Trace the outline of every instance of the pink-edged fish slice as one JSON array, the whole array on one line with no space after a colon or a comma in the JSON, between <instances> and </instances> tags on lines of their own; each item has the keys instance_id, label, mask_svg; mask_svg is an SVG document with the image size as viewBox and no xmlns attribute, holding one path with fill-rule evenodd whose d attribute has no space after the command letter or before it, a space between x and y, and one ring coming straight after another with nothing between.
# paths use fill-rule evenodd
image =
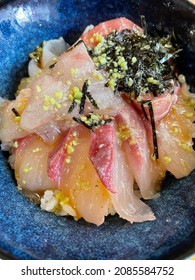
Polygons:
<instances>
[{"instance_id":1,"label":"pink-edged fish slice","mask_svg":"<svg viewBox=\"0 0 195 280\"><path fill-rule=\"evenodd\" d=\"M141 118L136 110L132 104L126 105L126 107L119 111L118 115L116 117L116 122L119 128L122 127L125 129L125 133L126 137L122 141L122 145L126 153L128 165L129 165L136 182L140 190L142 197L146 199L150 199L155 196L156 190L155 192L156 179L157 177L155 173L159 171L156 167L156 163L152 161L151 157L151 153L148 145L147 136L146 130Z\"/></svg>"},{"instance_id":2,"label":"pink-edged fish slice","mask_svg":"<svg viewBox=\"0 0 195 280\"><path fill-rule=\"evenodd\" d=\"M120 217L132 223L136 222L140 222L156 220L154 214L150 207L137 197L134 191L134 178L130 168L127 161L124 149L120 146L118 144L116 148L117 149L116 153L115 162L114 182L116 193L115 194L111 194L112 198L112 202L115 210Z\"/></svg>"},{"instance_id":3,"label":"pink-edged fish slice","mask_svg":"<svg viewBox=\"0 0 195 280\"><path fill-rule=\"evenodd\" d=\"M73 135L76 130L76 128L75 127L71 127L66 131L64 133L61 137L57 145L51 152L49 155L48 160L48 177L58 186L60 186L61 179L64 163L65 159L68 155L66 147L73 139L74 141L75 136Z\"/></svg>"},{"instance_id":4,"label":"pink-edged fish slice","mask_svg":"<svg viewBox=\"0 0 195 280\"><path fill-rule=\"evenodd\" d=\"M128 29L130 30L135 29L140 32L143 32L143 30L137 25L135 23L124 17L119 17L121 18L112 19L105 22L100 23L90 30L82 34L81 38L85 43L88 47L95 47L98 43L98 41L94 40L93 36L94 34L98 34L104 37L109 34L115 30L119 32L124 31L122 30Z\"/></svg>"},{"instance_id":5,"label":"pink-edged fish slice","mask_svg":"<svg viewBox=\"0 0 195 280\"><path fill-rule=\"evenodd\" d=\"M111 193L115 193L115 189L113 183L114 161L115 136L115 129L113 124L106 124L104 125L99 127L95 129L95 131L91 133L91 140L89 152L89 157L95 168L98 175L100 179L104 185Z\"/></svg>"},{"instance_id":6,"label":"pink-edged fish slice","mask_svg":"<svg viewBox=\"0 0 195 280\"><path fill-rule=\"evenodd\" d=\"M30 134L21 138L17 139L17 145L14 150L15 152L16 153L17 153L25 147L25 145L26 145L32 141L35 140L36 136L35 134Z\"/></svg>"},{"instance_id":7,"label":"pink-edged fish slice","mask_svg":"<svg viewBox=\"0 0 195 280\"><path fill-rule=\"evenodd\" d=\"M174 93L166 92L161 95L157 97L155 97L151 94L147 94L142 98L142 102L140 103L141 102L135 102L135 104L137 107L137 108L141 110L141 103L142 103L143 104L142 107L147 118L150 119L150 114L148 106L147 101L151 101L152 107L153 107L154 121L157 122L163 119L169 112L174 104L176 104L176 103L178 99L178 93L180 89L180 86L174 86Z\"/></svg>"},{"instance_id":8,"label":"pink-edged fish slice","mask_svg":"<svg viewBox=\"0 0 195 280\"><path fill-rule=\"evenodd\" d=\"M114 208L121 218L125 219L131 222L141 222L149 220L154 220L155 217L149 206L148 206L137 197L134 192L133 187L134 183L134 179L131 171L126 161L125 151L119 144L117 140L117 134L116 129L114 124L107 124L96 129L91 138L91 143L89 155L90 159L92 162L100 179L106 188L110 191Z\"/></svg>"},{"instance_id":9,"label":"pink-edged fish slice","mask_svg":"<svg viewBox=\"0 0 195 280\"><path fill-rule=\"evenodd\" d=\"M15 150L15 154L12 154L15 156L14 165L15 173L18 185L23 189L27 191L33 192L37 192L42 191L53 188L53 182L48 178L47 171L47 163L49 154L53 148L53 146L46 143L38 136L36 134L32 134L17 140L19 146Z\"/></svg>"}]
</instances>

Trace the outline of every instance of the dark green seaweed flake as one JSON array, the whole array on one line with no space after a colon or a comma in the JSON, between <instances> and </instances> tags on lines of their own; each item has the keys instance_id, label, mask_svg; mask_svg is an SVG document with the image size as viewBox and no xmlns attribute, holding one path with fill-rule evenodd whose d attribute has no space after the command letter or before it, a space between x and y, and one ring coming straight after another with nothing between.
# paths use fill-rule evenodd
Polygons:
<instances>
[{"instance_id":1,"label":"dark green seaweed flake","mask_svg":"<svg viewBox=\"0 0 195 280\"><path fill-rule=\"evenodd\" d=\"M163 94L167 90L171 90L173 85L172 81L175 77L175 67L174 60L178 55L181 50L177 46L172 43L172 35L167 35L166 37L152 36L147 34L147 27L145 21L142 19L144 29L144 33L133 30L124 30L120 32L115 31L110 34L100 43L93 49L90 49L89 52L92 57L95 64L98 68L106 70L109 74L109 79L106 86L110 86L114 92L128 93L131 99L137 99L142 100L141 96L149 92L156 96Z\"/></svg>"}]
</instances>

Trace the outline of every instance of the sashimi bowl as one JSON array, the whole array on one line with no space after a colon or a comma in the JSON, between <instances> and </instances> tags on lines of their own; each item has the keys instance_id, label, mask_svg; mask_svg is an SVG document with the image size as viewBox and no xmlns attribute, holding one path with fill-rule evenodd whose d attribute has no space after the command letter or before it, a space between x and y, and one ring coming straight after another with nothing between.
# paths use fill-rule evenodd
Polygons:
<instances>
[{"instance_id":1,"label":"sashimi bowl","mask_svg":"<svg viewBox=\"0 0 195 280\"><path fill-rule=\"evenodd\" d=\"M188 92L187 100L190 111L185 112L188 124L193 118L194 112L195 70L195 8L189 1L179 0L159 1L151 0L113 1L39 0L0 1L0 52L1 56L0 71L0 136L1 140L0 165L0 248L3 258L18 259L179 259L187 257L195 251L195 179L193 149L193 143L183 142L182 146L173 152L172 139L163 134L159 141L158 125L154 118L168 118L170 113L174 121L173 127L174 133L178 133L180 125L186 127L180 114L176 118L172 112L184 103L177 104L177 91L182 85ZM173 103L163 105L167 111L164 115L154 107L147 110L153 102L136 98L138 86L130 75L126 81L121 73L128 68L124 50L129 39L120 44L121 40L129 36L139 37L139 44L148 38L172 38L177 46L177 50L172 48L171 41L167 41L163 50L172 51L170 58L177 57L177 66L171 74L177 76L177 83L172 88L172 92L167 100ZM156 142L165 141L161 145L165 151L178 155L181 148L187 153L188 165L184 161L182 168L171 162L173 158L163 154L166 175L163 180L160 193L144 192L139 185L155 176L161 152ZM134 139L146 143L138 135L143 128L146 133L153 148L153 154L149 160L151 168L144 164L141 154L141 165L132 151L141 152L139 145ZM158 93L167 82L148 76L146 83L147 91L152 88ZM69 89L67 97L69 120L60 119L60 110L65 110L61 103L64 88ZM108 51L115 46L115 50L120 49L115 62L110 63L105 53L98 54L102 45ZM135 197L132 208L137 214L123 215L126 199ZM132 68L136 65L142 46L146 54L149 48L146 43L139 46L139 51L130 57ZM134 177L138 187L129 193L123 193L125 181L130 184ZM50 165L45 170L45 177L40 177L36 180L40 185L33 194L32 187L38 176L43 176L42 168L45 162ZM33 87L37 94L41 95L46 86L41 110L39 110L39 95L32 97ZM79 187L70 191L74 198L71 205L67 185L71 188L75 181ZM113 138L117 129L116 135L124 146L123 153ZM40 55L44 56L44 47L47 45L49 52L41 66ZM131 88L130 101L128 94L116 95L121 88L123 92ZM124 125L129 125L135 136L129 136ZM76 76L79 68L86 72L84 77ZM6 110L3 106L5 99L15 100L16 96L18 101L8 101ZM93 82L98 88L98 97L93 92ZM52 52L63 53L59 58L53 57ZM155 40L156 52L160 49L160 43ZM90 181L95 185L90 197ZM58 120L58 125L52 133L47 131L56 125ZM55 208L47 202L52 197ZM164 56L161 60L162 65L168 59ZM41 157L37 161L33 159L40 153ZM14 138L13 133L17 130L19 136ZM103 26L97 24L113 20ZM127 28L135 30L131 36ZM89 135L93 135L90 143L87 142ZM169 62L166 69L173 69ZM53 39L59 39L56 47ZM185 175L184 169L191 166ZM67 184L62 186L63 181L69 180ZM132 156L128 163L128 152ZM4 114L11 107L10 114ZM16 129L21 123L20 132ZM14 156L9 157L10 149ZM132 170L126 172L128 165ZM54 184L59 187L53 191ZM94 32L91 28L98 25ZM82 115L85 109L88 115ZM81 180L79 170L83 172ZM150 59L157 59L150 54ZM124 196L117 196L120 191ZM159 95L163 104L163 96ZM132 138L129 143L127 136ZM43 41L49 44L41 45ZM58 115L54 121L53 115ZM120 113L115 114L116 108ZM132 120L136 121L136 128ZM97 149L103 151L98 154ZM52 106L53 111L48 113ZM184 134L180 131L179 137ZM61 174L66 169L67 173ZM36 140L39 146L35 145Z\"/></svg>"}]
</instances>

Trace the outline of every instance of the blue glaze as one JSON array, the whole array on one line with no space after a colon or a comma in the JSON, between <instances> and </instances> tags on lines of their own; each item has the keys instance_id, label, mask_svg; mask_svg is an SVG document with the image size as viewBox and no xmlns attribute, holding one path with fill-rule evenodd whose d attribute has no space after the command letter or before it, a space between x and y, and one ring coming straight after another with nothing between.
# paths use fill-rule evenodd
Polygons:
<instances>
[{"instance_id":1,"label":"blue glaze","mask_svg":"<svg viewBox=\"0 0 195 280\"><path fill-rule=\"evenodd\" d=\"M147 202L152 208L156 215L155 221L138 224L131 224L121 219L117 215L107 218L104 224L98 227L87 223L82 220L76 222L71 218L57 217L50 213L46 213L18 192L12 173L7 162L6 155L0 152L0 245L2 251L18 259L167 259L178 258L195 245L195 172L186 178L178 180L168 175L163 185L163 190L159 198ZM29 53L44 40L62 36L71 43L76 40L88 24L95 24L104 20L120 16L125 16L139 24L141 14L145 14L150 31L157 30L161 33L169 32L174 29L179 41L184 49L183 60L179 63L183 73L187 74L189 83L193 86L192 82L194 78L194 55L193 51L195 42L192 31L194 19L193 6L183 1L159 1L153 0L145 1L137 0L127 1L123 0L117 1L88 1L84 0L80 1L69 0L65 1L33 0L19 0L17 1L4 1L9 3L0 7L0 93L2 97L12 98L20 80L27 72L26 67Z\"/></svg>"}]
</instances>

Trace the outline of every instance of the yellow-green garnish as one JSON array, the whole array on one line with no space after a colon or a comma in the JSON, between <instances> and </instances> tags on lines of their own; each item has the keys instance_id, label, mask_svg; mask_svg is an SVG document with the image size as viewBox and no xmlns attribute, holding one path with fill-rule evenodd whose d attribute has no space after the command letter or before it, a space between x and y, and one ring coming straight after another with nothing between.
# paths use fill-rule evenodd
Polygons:
<instances>
[{"instance_id":1,"label":"yellow-green garnish","mask_svg":"<svg viewBox=\"0 0 195 280\"><path fill-rule=\"evenodd\" d=\"M120 32L115 31L106 36L106 38L100 42L94 49L89 49L89 52L97 68L106 70L110 74L109 79L106 85L110 87L112 91L120 93L120 92L129 94L131 99L137 99L141 95L149 92L156 96L163 94L167 90L172 91L172 81L176 76L174 69L174 60L177 56L178 52L181 51L176 44L173 44L173 37L169 35L165 37L153 36L147 34L147 27L144 16L141 17L143 32L132 30L124 30ZM113 73L118 74L113 78Z\"/></svg>"}]
</instances>

